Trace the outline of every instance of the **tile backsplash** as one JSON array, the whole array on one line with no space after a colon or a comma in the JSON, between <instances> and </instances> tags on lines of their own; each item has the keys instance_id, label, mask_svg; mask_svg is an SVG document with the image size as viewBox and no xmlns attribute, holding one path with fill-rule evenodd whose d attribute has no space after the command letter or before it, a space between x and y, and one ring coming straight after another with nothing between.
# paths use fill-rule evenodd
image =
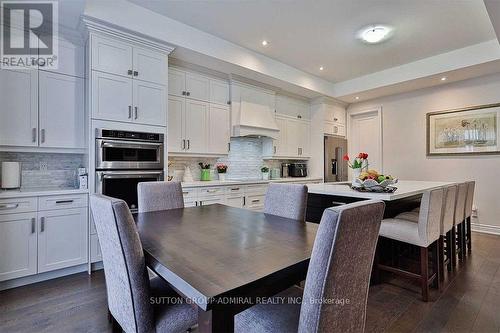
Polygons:
<instances>
[{"instance_id":1,"label":"tile backsplash","mask_svg":"<svg viewBox=\"0 0 500 333\"><path fill-rule=\"evenodd\" d=\"M227 157L216 158L204 157L172 157L168 159L171 163L169 170L169 176L173 176L175 181L181 181L183 177L185 167L189 166L194 180L200 180L200 173L199 162L207 163L211 165L213 181L217 179L217 174L214 167L218 163L222 163L227 164L228 168L226 180L257 180L263 178L260 169L263 166L267 166L270 168L280 168L281 164L285 160L263 160L262 155L262 139L256 138L231 138L231 149Z\"/></svg>"},{"instance_id":2,"label":"tile backsplash","mask_svg":"<svg viewBox=\"0 0 500 333\"><path fill-rule=\"evenodd\" d=\"M52 187L56 188L73 187L77 187L77 180L76 173L78 167L85 166L84 154L37 153L7 152L0 152L0 162L5 161L14 161L21 162L21 171L22 177L21 182L21 186L25 188L42 187ZM0 165L0 173L1 171L1 163ZM44 168L46 165L46 171Z\"/></svg>"}]
</instances>

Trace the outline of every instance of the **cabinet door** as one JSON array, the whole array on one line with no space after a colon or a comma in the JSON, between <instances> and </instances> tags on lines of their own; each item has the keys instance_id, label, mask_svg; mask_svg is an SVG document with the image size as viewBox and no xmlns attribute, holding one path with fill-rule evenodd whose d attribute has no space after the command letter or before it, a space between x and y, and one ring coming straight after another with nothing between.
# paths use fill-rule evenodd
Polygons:
<instances>
[{"instance_id":1,"label":"cabinet door","mask_svg":"<svg viewBox=\"0 0 500 333\"><path fill-rule=\"evenodd\" d=\"M189 99L186 99L185 118L185 138L187 141L185 151L189 153L206 153L207 149L207 128L208 108L208 103Z\"/></svg>"},{"instance_id":2,"label":"cabinet door","mask_svg":"<svg viewBox=\"0 0 500 333\"><path fill-rule=\"evenodd\" d=\"M91 41L92 58L91 61L91 69L127 77L132 77L132 72L133 66L132 62L133 56L133 51L132 46L115 40L99 37L101 36L92 36Z\"/></svg>"},{"instance_id":3,"label":"cabinet door","mask_svg":"<svg viewBox=\"0 0 500 333\"><path fill-rule=\"evenodd\" d=\"M274 142L274 156L285 156L289 155L286 138L287 138L287 132L286 119L276 117L276 121L277 125L279 129L278 140L277 138Z\"/></svg>"},{"instance_id":4,"label":"cabinet door","mask_svg":"<svg viewBox=\"0 0 500 333\"><path fill-rule=\"evenodd\" d=\"M309 157L310 155L310 124L307 122L298 122L298 130L297 134L298 138L298 156L301 157Z\"/></svg>"},{"instance_id":5,"label":"cabinet door","mask_svg":"<svg viewBox=\"0 0 500 333\"><path fill-rule=\"evenodd\" d=\"M139 123L160 126L166 126L167 116L167 93L166 86L153 83L136 80L133 80L133 86L134 116L134 121Z\"/></svg>"},{"instance_id":6,"label":"cabinet door","mask_svg":"<svg viewBox=\"0 0 500 333\"><path fill-rule=\"evenodd\" d=\"M286 121L286 130L288 134L286 140L287 156L298 157L299 155L300 140L301 140L300 136L302 135L301 130L300 122L298 120L288 119Z\"/></svg>"},{"instance_id":7,"label":"cabinet door","mask_svg":"<svg viewBox=\"0 0 500 333\"><path fill-rule=\"evenodd\" d=\"M134 47L133 52L133 75L135 79L157 83L163 85L167 84L168 70L168 59L166 55L162 53L138 47Z\"/></svg>"},{"instance_id":8,"label":"cabinet door","mask_svg":"<svg viewBox=\"0 0 500 333\"><path fill-rule=\"evenodd\" d=\"M0 99L1 103L0 110L0 145L17 146L38 146L38 140L38 74L36 70L2 70L0 72Z\"/></svg>"},{"instance_id":9,"label":"cabinet door","mask_svg":"<svg viewBox=\"0 0 500 333\"><path fill-rule=\"evenodd\" d=\"M227 104L229 100L229 85L228 83L224 81L214 80L210 80L210 102L220 104L227 105Z\"/></svg>"},{"instance_id":10,"label":"cabinet door","mask_svg":"<svg viewBox=\"0 0 500 333\"><path fill-rule=\"evenodd\" d=\"M244 204L244 196L242 195L238 195L240 196L227 196L225 204L228 206L240 208L243 208Z\"/></svg>"},{"instance_id":11,"label":"cabinet door","mask_svg":"<svg viewBox=\"0 0 500 333\"><path fill-rule=\"evenodd\" d=\"M167 145L168 149L168 152L182 152L186 147L184 129L184 125L185 109L186 103L185 98L174 96L169 96L168 99L168 122L167 120L168 129L167 133L168 137Z\"/></svg>"},{"instance_id":12,"label":"cabinet door","mask_svg":"<svg viewBox=\"0 0 500 333\"><path fill-rule=\"evenodd\" d=\"M199 201L201 206L205 206L215 204L224 204L224 197L220 196L221 197L213 197L204 199Z\"/></svg>"},{"instance_id":13,"label":"cabinet door","mask_svg":"<svg viewBox=\"0 0 500 333\"><path fill-rule=\"evenodd\" d=\"M74 43L68 40L59 38L58 41L58 64L57 69L52 68L40 65L39 68L40 70L80 77L84 77L85 66L84 57L85 53L84 48L82 45Z\"/></svg>"},{"instance_id":14,"label":"cabinet door","mask_svg":"<svg viewBox=\"0 0 500 333\"><path fill-rule=\"evenodd\" d=\"M87 259L87 208L78 208L74 209L58 210L39 212L38 257L38 272L40 273L86 263Z\"/></svg>"},{"instance_id":15,"label":"cabinet door","mask_svg":"<svg viewBox=\"0 0 500 333\"><path fill-rule=\"evenodd\" d=\"M245 208L256 211L263 211L264 205L265 195L260 195L256 194L258 195L247 195L245 201Z\"/></svg>"},{"instance_id":16,"label":"cabinet door","mask_svg":"<svg viewBox=\"0 0 500 333\"><path fill-rule=\"evenodd\" d=\"M40 131L40 146L44 147L63 148L85 148L85 124L84 101L84 80L80 78L48 72L39 72L39 103Z\"/></svg>"},{"instance_id":17,"label":"cabinet door","mask_svg":"<svg viewBox=\"0 0 500 333\"><path fill-rule=\"evenodd\" d=\"M92 74L92 112L93 118L98 119L120 121L131 122L133 121L132 116L132 79L114 75L94 71Z\"/></svg>"},{"instance_id":18,"label":"cabinet door","mask_svg":"<svg viewBox=\"0 0 500 333\"><path fill-rule=\"evenodd\" d=\"M186 88L187 96L190 98L205 101L209 101L209 79L205 77L196 74L186 73Z\"/></svg>"},{"instance_id":19,"label":"cabinet door","mask_svg":"<svg viewBox=\"0 0 500 333\"><path fill-rule=\"evenodd\" d=\"M172 68L168 68L168 91L170 95L180 96L184 96L186 89L186 76L185 72Z\"/></svg>"},{"instance_id":20,"label":"cabinet door","mask_svg":"<svg viewBox=\"0 0 500 333\"><path fill-rule=\"evenodd\" d=\"M21 213L19 214L10 214L0 215L0 281L12 279L30 275L37 273L37 246L36 223L36 213Z\"/></svg>"},{"instance_id":21,"label":"cabinet door","mask_svg":"<svg viewBox=\"0 0 500 333\"><path fill-rule=\"evenodd\" d=\"M209 108L208 129L209 133L208 134L208 152L216 154L228 154L228 145L230 138L230 126L229 109L230 108L213 104L210 104Z\"/></svg>"}]
</instances>

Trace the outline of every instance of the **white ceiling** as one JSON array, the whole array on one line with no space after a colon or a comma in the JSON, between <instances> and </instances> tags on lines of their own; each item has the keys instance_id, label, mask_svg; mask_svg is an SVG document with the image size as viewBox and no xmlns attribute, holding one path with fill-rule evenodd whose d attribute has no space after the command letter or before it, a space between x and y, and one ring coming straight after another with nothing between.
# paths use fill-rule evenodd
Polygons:
<instances>
[{"instance_id":1,"label":"white ceiling","mask_svg":"<svg viewBox=\"0 0 500 333\"><path fill-rule=\"evenodd\" d=\"M404 64L496 38L495 33L482 0L371 0L257 1L187 1L129 0L136 4L247 48L258 52L304 71L334 82L343 81ZM376 23L386 24L395 28L394 36L386 42L376 45L367 45L354 38L360 28ZM260 44L264 38L271 43L265 48ZM319 65L326 67L324 71L319 71Z\"/></svg>"}]
</instances>

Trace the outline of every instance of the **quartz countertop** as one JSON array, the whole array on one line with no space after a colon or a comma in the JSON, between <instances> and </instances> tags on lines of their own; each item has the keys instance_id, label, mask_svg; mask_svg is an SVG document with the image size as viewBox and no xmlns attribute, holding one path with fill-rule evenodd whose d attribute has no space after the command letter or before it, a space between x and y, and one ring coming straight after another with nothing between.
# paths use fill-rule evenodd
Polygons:
<instances>
[{"instance_id":1,"label":"quartz countertop","mask_svg":"<svg viewBox=\"0 0 500 333\"><path fill-rule=\"evenodd\" d=\"M80 194L84 194L88 193L88 189L64 188L56 187L58 188L50 187L45 188L25 188L9 190L0 190L0 199L37 196L63 195Z\"/></svg>"},{"instance_id":2,"label":"quartz countertop","mask_svg":"<svg viewBox=\"0 0 500 333\"><path fill-rule=\"evenodd\" d=\"M204 181L182 182L182 187L187 188L197 187L218 186L244 185L251 184L266 184L270 183L291 182L299 182L304 183L322 181L322 178L314 177L290 177L286 178L282 178L266 180L234 180L218 181L220 180Z\"/></svg>"}]
</instances>

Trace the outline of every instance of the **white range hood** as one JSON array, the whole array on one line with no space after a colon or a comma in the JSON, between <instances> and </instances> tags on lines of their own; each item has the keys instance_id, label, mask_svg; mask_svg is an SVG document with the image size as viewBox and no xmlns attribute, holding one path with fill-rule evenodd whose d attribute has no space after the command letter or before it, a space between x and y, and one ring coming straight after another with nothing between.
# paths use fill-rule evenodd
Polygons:
<instances>
[{"instance_id":1,"label":"white range hood","mask_svg":"<svg viewBox=\"0 0 500 333\"><path fill-rule=\"evenodd\" d=\"M238 85L233 85L233 98L232 102L233 110L233 118L232 123L233 127L232 136L241 137L269 137L277 140L279 133L279 129L275 120L274 107L274 95L254 87Z\"/></svg>"}]
</instances>

